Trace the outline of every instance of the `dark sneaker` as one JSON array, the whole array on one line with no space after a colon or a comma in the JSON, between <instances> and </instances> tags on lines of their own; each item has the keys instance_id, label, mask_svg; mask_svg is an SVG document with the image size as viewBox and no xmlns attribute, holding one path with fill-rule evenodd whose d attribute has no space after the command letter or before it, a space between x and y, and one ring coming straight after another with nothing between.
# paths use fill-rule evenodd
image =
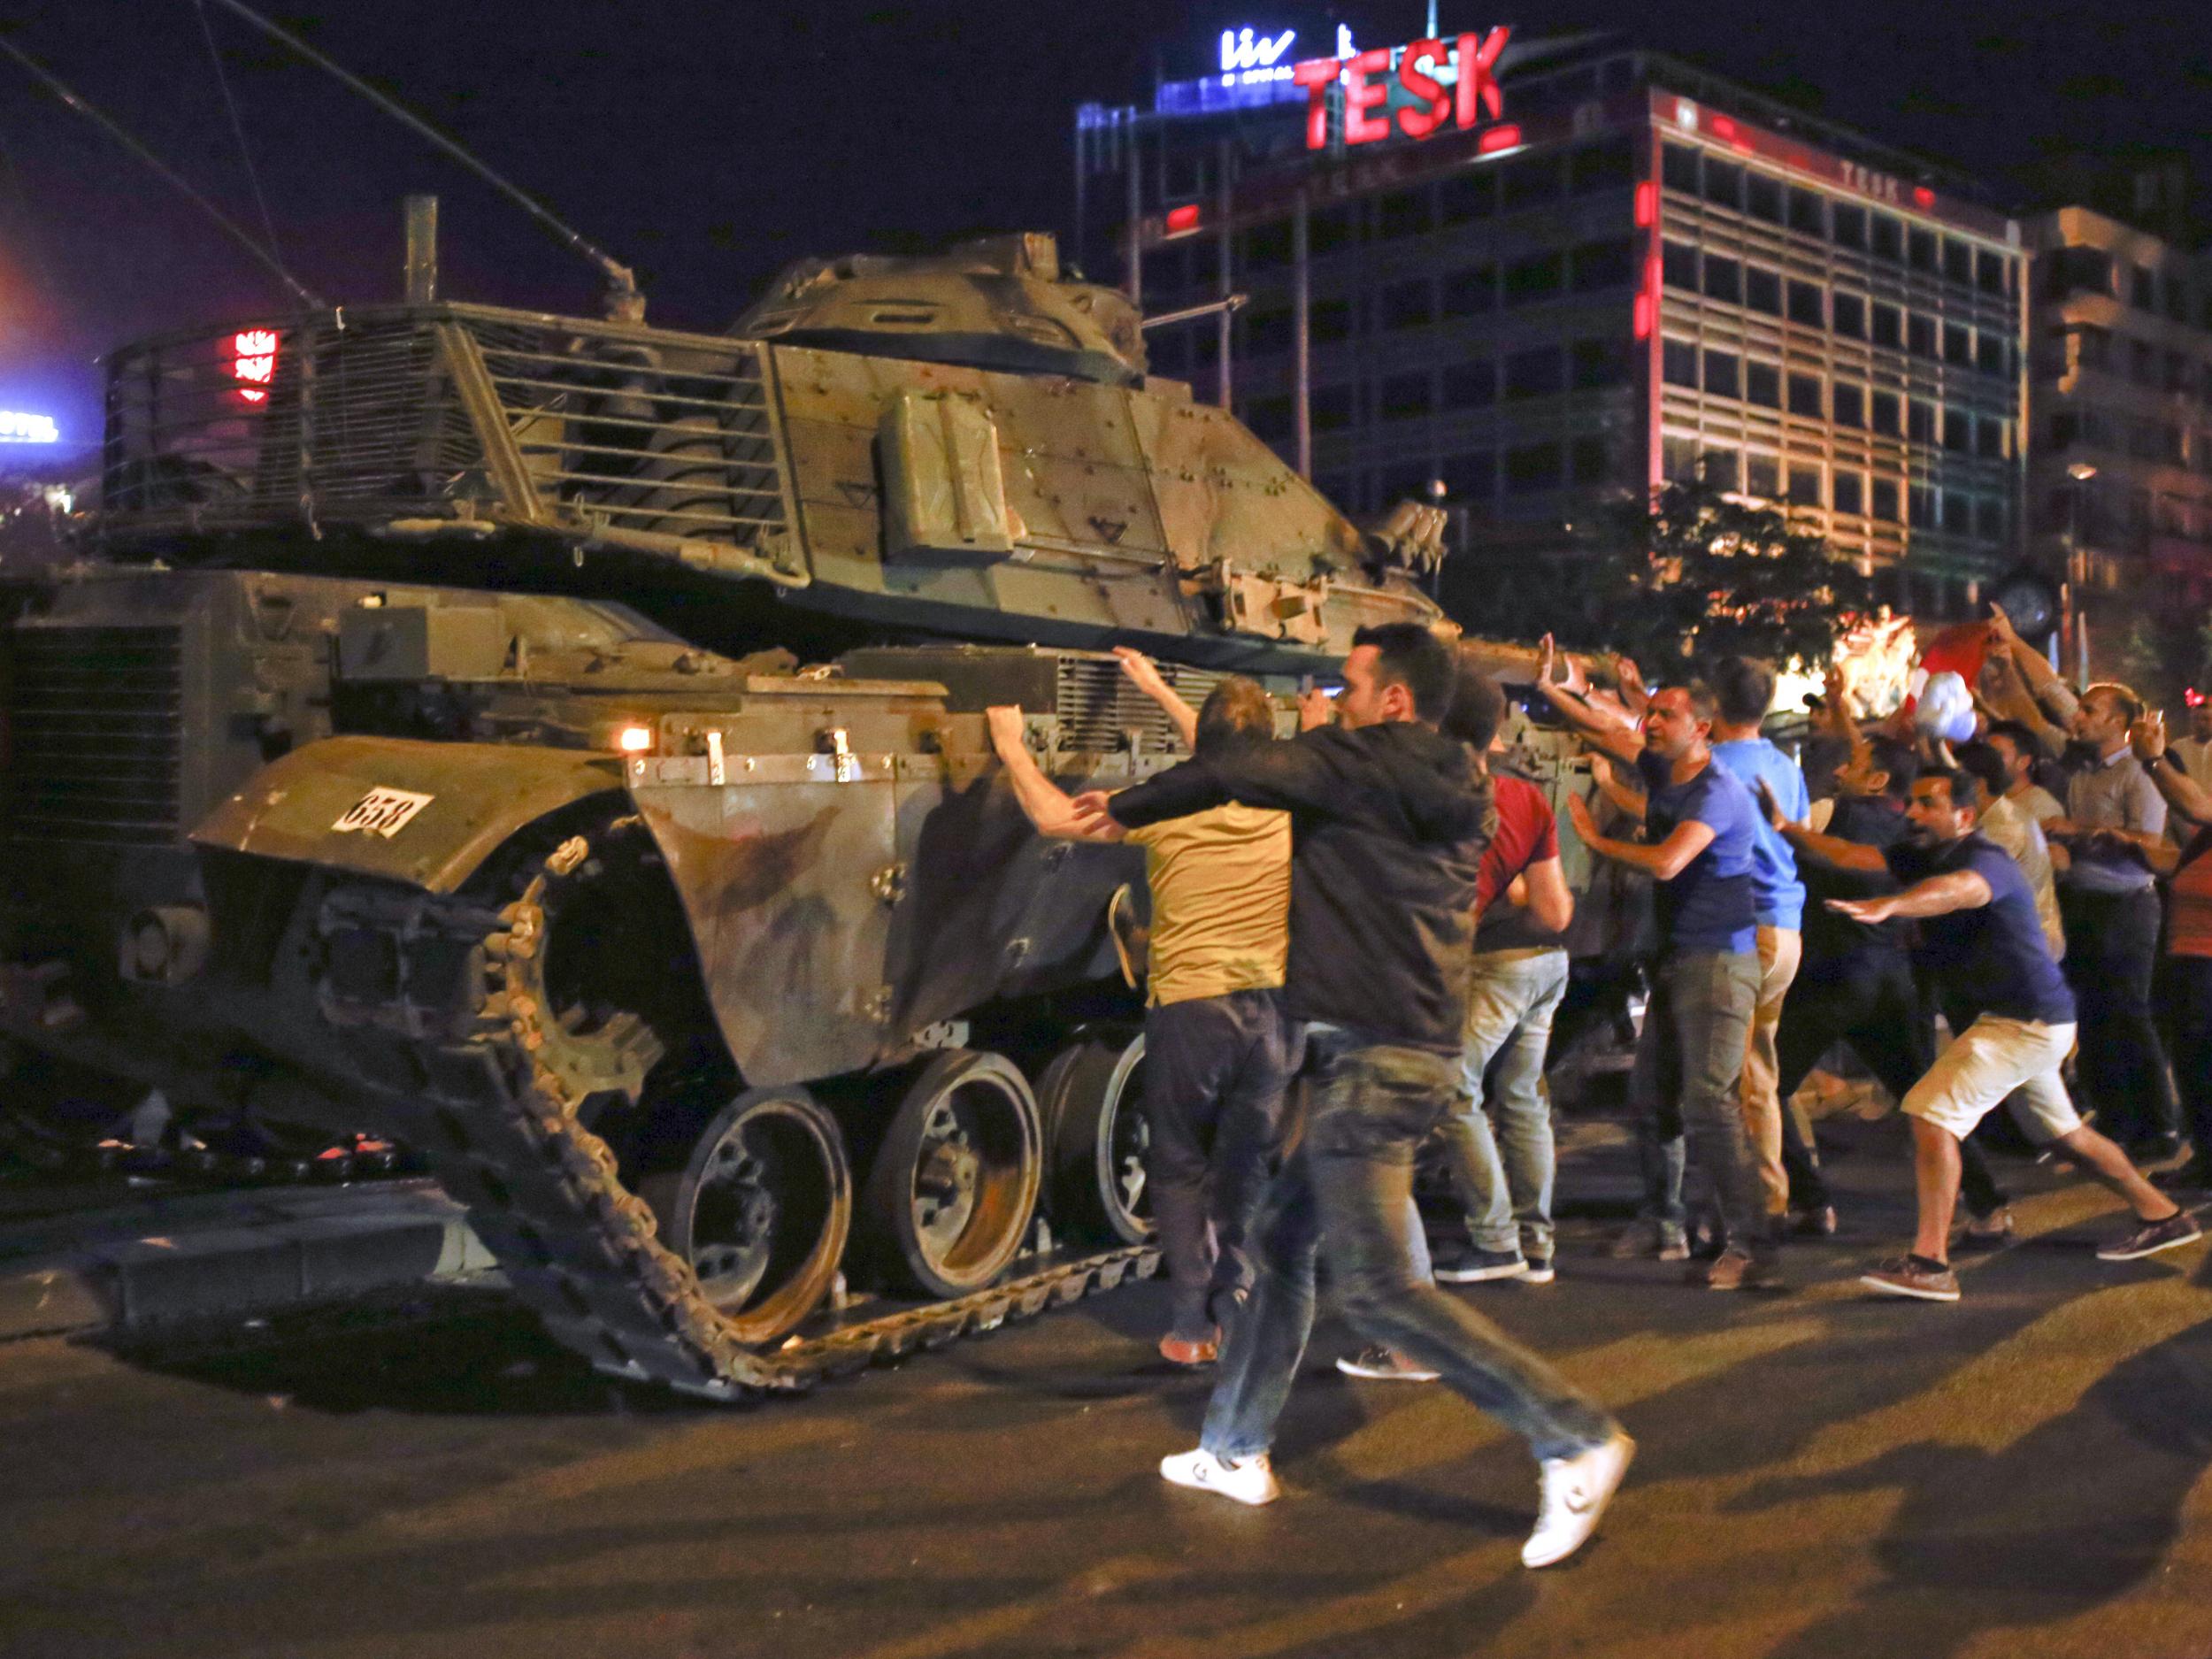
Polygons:
<instances>
[{"instance_id":1,"label":"dark sneaker","mask_svg":"<svg viewBox=\"0 0 2212 1659\"><path fill-rule=\"evenodd\" d=\"M1340 1357L1335 1363L1338 1369L1346 1375L1368 1379L1430 1382L1438 1380L1440 1374L1380 1344L1371 1344L1351 1356Z\"/></svg>"},{"instance_id":2,"label":"dark sneaker","mask_svg":"<svg viewBox=\"0 0 2212 1659\"><path fill-rule=\"evenodd\" d=\"M1838 1230L1838 1217L1835 1209L1831 1204L1805 1209L1796 1213L1790 1222L1790 1231L1800 1237L1832 1237Z\"/></svg>"},{"instance_id":3,"label":"dark sneaker","mask_svg":"<svg viewBox=\"0 0 2212 1659\"><path fill-rule=\"evenodd\" d=\"M1525 1277L1529 1264L1518 1249L1504 1251L1471 1248L1447 1261L1436 1263L1433 1277L1440 1283L1469 1284Z\"/></svg>"},{"instance_id":4,"label":"dark sneaker","mask_svg":"<svg viewBox=\"0 0 2212 1659\"><path fill-rule=\"evenodd\" d=\"M1960 1293L1956 1277L1947 1264L1936 1264L1909 1255L1888 1260L1873 1271L1861 1276L1860 1284L1883 1294L1930 1301L1950 1302L1958 1301Z\"/></svg>"},{"instance_id":5,"label":"dark sneaker","mask_svg":"<svg viewBox=\"0 0 2212 1659\"><path fill-rule=\"evenodd\" d=\"M2015 1235L2015 1221L2008 1206L2001 1206L1985 1217L1970 1217L1952 1247L1955 1252L1984 1253L2001 1248L2011 1243Z\"/></svg>"},{"instance_id":6,"label":"dark sneaker","mask_svg":"<svg viewBox=\"0 0 2212 1659\"><path fill-rule=\"evenodd\" d=\"M1686 1232L1680 1225L1640 1217L1613 1240L1608 1250L1613 1259L1633 1259L1652 1256L1663 1261L1681 1261L1688 1259L1689 1250Z\"/></svg>"},{"instance_id":7,"label":"dark sneaker","mask_svg":"<svg viewBox=\"0 0 2212 1659\"><path fill-rule=\"evenodd\" d=\"M1549 1285L1555 1281L1555 1274L1553 1259L1549 1256L1537 1257L1528 1257L1526 1270L1521 1276L1521 1283L1532 1285Z\"/></svg>"},{"instance_id":8,"label":"dark sneaker","mask_svg":"<svg viewBox=\"0 0 2212 1659\"><path fill-rule=\"evenodd\" d=\"M1770 1257L1757 1256L1730 1247L1709 1261L1695 1263L1686 1271L1685 1282L1694 1286L1719 1291L1755 1290L1782 1288L1784 1284L1778 1263Z\"/></svg>"},{"instance_id":9,"label":"dark sneaker","mask_svg":"<svg viewBox=\"0 0 2212 1659\"><path fill-rule=\"evenodd\" d=\"M2199 1225L2188 1212L2177 1210L2173 1216L2155 1222L2144 1223L2130 1234L2099 1250L2096 1255L2101 1261L2123 1262L2139 1259L2162 1251L2194 1242L2201 1236Z\"/></svg>"}]
</instances>

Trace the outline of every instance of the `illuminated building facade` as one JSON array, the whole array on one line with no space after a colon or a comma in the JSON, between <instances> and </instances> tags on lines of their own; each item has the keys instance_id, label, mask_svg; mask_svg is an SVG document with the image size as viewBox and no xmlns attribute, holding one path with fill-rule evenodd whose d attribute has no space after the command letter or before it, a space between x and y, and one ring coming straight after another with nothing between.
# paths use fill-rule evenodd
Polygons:
<instances>
[{"instance_id":1,"label":"illuminated building facade","mask_svg":"<svg viewBox=\"0 0 2212 1659\"><path fill-rule=\"evenodd\" d=\"M1465 509L1471 552L1567 548L1600 499L1694 476L1782 505L1886 575L1888 598L1925 614L1961 611L2023 550L2025 253L2020 226L1988 206L1977 186L1668 58L1575 42L1501 42L1488 31L1361 57L1345 41L1322 70L1275 64L1165 87L1151 112L1085 108L1078 120L1086 251L1129 280L1129 223L1138 226L1136 280L1148 312L1175 311L1234 291L1249 298L1230 324L1210 318L1148 334L1156 373L1190 380L1201 397L1227 392L1243 419L1346 509L1371 511L1441 481L1448 504ZM1487 50L1490 104L1460 96L1448 71Z\"/></svg>"}]
</instances>

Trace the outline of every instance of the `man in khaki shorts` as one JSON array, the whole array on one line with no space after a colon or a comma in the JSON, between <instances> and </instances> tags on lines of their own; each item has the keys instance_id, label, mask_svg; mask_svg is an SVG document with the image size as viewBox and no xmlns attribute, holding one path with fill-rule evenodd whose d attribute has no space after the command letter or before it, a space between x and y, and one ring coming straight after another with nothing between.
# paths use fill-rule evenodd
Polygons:
<instances>
[{"instance_id":1,"label":"man in khaki shorts","mask_svg":"<svg viewBox=\"0 0 2212 1659\"><path fill-rule=\"evenodd\" d=\"M2097 1252L2101 1260L2125 1262L2190 1242L2200 1236L2195 1220L2146 1181L2117 1146L2079 1120L2057 1070L2074 1044L2076 1011L2073 996L2047 949L2029 886L2012 857L1975 831L1985 796L1980 778L1963 770L1932 769L1916 780L1909 812L1914 835L1884 852L1903 891L1877 899L1826 901L1830 909L1869 926L1900 918L1922 922L1922 966L1934 977L1947 1005L1970 1007L1978 1015L1904 1097L1915 1146L1917 1230L1912 1251L1862 1277L1862 1284L1885 1294L1941 1302L1956 1302L1960 1288L1947 1259L1948 1234L1960 1179L1960 1143L1987 1112L2017 1089L2015 1114L2032 1140L2060 1147L2095 1179L2128 1201L2136 1216L2135 1230Z\"/></svg>"}]
</instances>

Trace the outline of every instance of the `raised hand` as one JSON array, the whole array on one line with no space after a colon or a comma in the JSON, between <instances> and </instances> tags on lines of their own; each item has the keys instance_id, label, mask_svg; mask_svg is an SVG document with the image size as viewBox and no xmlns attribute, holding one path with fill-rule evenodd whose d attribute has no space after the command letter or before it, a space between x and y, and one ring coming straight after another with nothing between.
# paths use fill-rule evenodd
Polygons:
<instances>
[{"instance_id":1,"label":"raised hand","mask_svg":"<svg viewBox=\"0 0 2212 1659\"><path fill-rule=\"evenodd\" d=\"M1989 629L1993 639L2008 649L2021 642L2011 621L2004 609L1994 602L1990 602Z\"/></svg>"},{"instance_id":2,"label":"raised hand","mask_svg":"<svg viewBox=\"0 0 2212 1659\"><path fill-rule=\"evenodd\" d=\"M1634 712L1639 712L1649 703L1650 693L1636 663L1624 653L1615 656L1612 666L1624 703Z\"/></svg>"},{"instance_id":3,"label":"raised hand","mask_svg":"<svg viewBox=\"0 0 2212 1659\"><path fill-rule=\"evenodd\" d=\"M1755 789L1759 803L1775 830L1780 831L1791 826L1793 821L1786 816L1767 780L1761 777L1755 780Z\"/></svg>"},{"instance_id":4,"label":"raised hand","mask_svg":"<svg viewBox=\"0 0 2212 1659\"><path fill-rule=\"evenodd\" d=\"M1313 687L1301 692L1298 701L1299 715L1299 727L1302 732L1315 730L1332 724L1335 717L1334 702L1323 688Z\"/></svg>"},{"instance_id":5,"label":"raised hand","mask_svg":"<svg viewBox=\"0 0 2212 1659\"><path fill-rule=\"evenodd\" d=\"M1136 687L1149 696L1157 697L1169 689L1156 664L1144 653L1132 647L1118 646L1112 650L1124 674Z\"/></svg>"},{"instance_id":6,"label":"raised hand","mask_svg":"<svg viewBox=\"0 0 2212 1659\"><path fill-rule=\"evenodd\" d=\"M1856 900L1831 898L1825 901L1826 907L1831 910L1863 924L1875 925L1888 920L1894 912L1894 902L1892 897Z\"/></svg>"},{"instance_id":7,"label":"raised hand","mask_svg":"<svg viewBox=\"0 0 2212 1659\"><path fill-rule=\"evenodd\" d=\"M1567 798L1567 808L1571 820L1577 833L1586 845L1601 839L1594 817L1585 799L1578 794L1570 794Z\"/></svg>"},{"instance_id":8,"label":"raised hand","mask_svg":"<svg viewBox=\"0 0 2212 1659\"><path fill-rule=\"evenodd\" d=\"M1542 636L1538 648L1537 682L1540 687L1552 683L1555 666L1556 649L1554 636L1548 632Z\"/></svg>"},{"instance_id":9,"label":"raised hand","mask_svg":"<svg viewBox=\"0 0 2212 1659\"><path fill-rule=\"evenodd\" d=\"M1025 749L1026 728L1023 710L1018 706L998 705L986 708L987 725L994 747L1002 757L1010 751L1020 752Z\"/></svg>"},{"instance_id":10,"label":"raised hand","mask_svg":"<svg viewBox=\"0 0 2212 1659\"><path fill-rule=\"evenodd\" d=\"M2167 736L2162 711L2152 711L2133 724L2130 732L2130 741L2137 757L2146 766L2154 764L2166 752Z\"/></svg>"}]
</instances>

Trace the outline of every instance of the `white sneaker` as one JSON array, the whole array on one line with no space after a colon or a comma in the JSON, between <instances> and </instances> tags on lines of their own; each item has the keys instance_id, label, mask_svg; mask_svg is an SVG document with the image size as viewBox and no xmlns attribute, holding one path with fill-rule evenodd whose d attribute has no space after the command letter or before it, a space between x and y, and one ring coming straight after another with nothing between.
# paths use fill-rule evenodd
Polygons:
<instances>
[{"instance_id":1,"label":"white sneaker","mask_svg":"<svg viewBox=\"0 0 2212 1659\"><path fill-rule=\"evenodd\" d=\"M1280 1494L1280 1487L1272 1474L1269 1456L1264 1452L1238 1462L1230 1462L1202 1448L1163 1458L1160 1465L1161 1476L1170 1483L1192 1489L1212 1492L1248 1505L1257 1506L1275 1501Z\"/></svg>"},{"instance_id":2,"label":"white sneaker","mask_svg":"<svg viewBox=\"0 0 2212 1659\"><path fill-rule=\"evenodd\" d=\"M1611 1440L1575 1457L1544 1460L1541 1465L1541 1500L1539 1521L1521 1551L1525 1567L1541 1568L1567 1558L1588 1539L1623 1479L1636 1450L1634 1441L1624 1433L1617 1432Z\"/></svg>"},{"instance_id":3,"label":"white sneaker","mask_svg":"<svg viewBox=\"0 0 2212 1659\"><path fill-rule=\"evenodd\" d=\"M1420 1383L1438 1381L1440 1373L1382 1344L1369 1344L1349 1356L1340 1356L1335 1363L1337 1369L1346 1375L1364 1379L1394 1380Z\"/></svg>"}]
</instances>

